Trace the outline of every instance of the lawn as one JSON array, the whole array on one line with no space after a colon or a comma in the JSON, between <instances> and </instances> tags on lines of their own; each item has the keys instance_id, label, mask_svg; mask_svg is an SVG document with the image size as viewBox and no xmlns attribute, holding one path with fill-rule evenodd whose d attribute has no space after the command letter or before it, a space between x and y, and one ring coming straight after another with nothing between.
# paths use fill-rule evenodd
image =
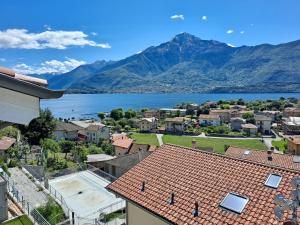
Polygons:
<instances>
[{"instance_id":1,"label":"lawn","mask_svg":"<svg viewBox=\"0 0 300 225\"><path fill-rule=\"evenodd\" d=\"M29 218L27 217L29 216L23 215L19 217L18 217L7 222L1 223L1 225L33 225L33 224Z\"/></svg>"},{"instance_id":2,"label":"lawn","mask_svg":"<svg viewBox=\"0 0 300 225\"><path fill-rule=\"evenodd\" d=\"M287 140L281 140L279 141L272 141L272 143L273 147L274 147L279 150L283 152L284 152L285 148L287 145Z\"/></svg>"},{"instance_id":3,"label":"lawn","mask_svg":"<svg viewBox=\"0 0 300 225\"><path fill-rule=\"evenodd\" d=\"M166 145L168 143L182 146L191 147L192 145L192 140L195 139L197 143L197 146L202 147L208 147L213 148L215 152L223 153L224 151L224 147L225 145L229 145L238 147L254 149L262 150L266 150L267 149L265 145L259 140L246 140L236 139L214 138L210 138L194 137L182 136L168 135L164 135L163 137L163 141Z\"/></svg>"},{"instance_id":4,"label":"lawn","mask_svg":"<svg viewBox=\"0 0 300 225\"><path fill-rule=\"evenodd\" d=\"M133 133L130 137L137 141L136 142L136 143L141 144L147 144L159 146L158 140L157 139L156 134L147 134L137 133Z\"/></svg>"}]
</instances>

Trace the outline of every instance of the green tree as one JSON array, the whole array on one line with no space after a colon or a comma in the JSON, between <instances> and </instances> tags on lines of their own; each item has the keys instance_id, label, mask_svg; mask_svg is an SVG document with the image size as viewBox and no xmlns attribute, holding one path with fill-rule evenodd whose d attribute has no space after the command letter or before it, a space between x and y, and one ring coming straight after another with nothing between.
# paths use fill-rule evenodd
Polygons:
<instances>
[{"instance_id":1,"label":"green tree","mask_svg":"<svg viewBox=\"0 0 300 225\"><path fill-rule=\"evenodd\" d=\"M119 119L123 118L123 110L120 108L116 109L113 109L110 114L110 117L117 121L117 120L121 120Z\"/></svg>"},{"instance_id":2,"label":"green tree","mask_svg":"<svg viewBox=\"0 0 300 225\"><path fill-rule=\"evenodd\" d=\"M59 143L52 139L49 139L47 138L43 140L42 139L41 144L43 148L46 152L49 151L53 153L54 159L56 159L56 153L60 152L61 151Z\"/></svg>"},{"instance_id":3,"label":"green tree","mask_svg":"<svg viewBox=\"0 0 300 225\"><path fill-rule=\"evenodd\" d=\"M125 118L129 119L132 118L136 117L137 113L133 110L132 109L128 109L125 113Z\"/></svg>"},{"instance_id":4,"label":"green tree","mask_svg":"<svg viewBox=\"0 0 300 225\"><path fill-rule=\"evenodd\" d=\"M65 159L67 158L67 154L70 153L75 146L75 143L71 141L65 140L63 140L59 142L60 147L63 153L65 153Z\"/></svg>"},{"instance_id":5,"label":"green tree","mask_svg":"<svg viewBox=\"0 0 300 225\"><path fill-rule=\"evenodd\" d=\"M103 112L99 112L97 115L101 121L105 119L105 113Z\"/></svg>"},{"instance_id":6,"label":"green tree","mask_svg":"<svg viewBox=\"0 0 300 225\"><path fill-rule=\"evenodd\" d=\"M115 154L114 149L112 145L112 144L107 141L106 141L104 142L103 142L101 146L103 151L106 153L104 154L113 155Z\"/></svg>"},{"instance_id":7,"label":"green tree","mask_svg":"<svg viewBox=\"0 0 300 225\"><path fill-rule=\"evenodd\" d=\"M38 207L37 210L51 225L54 225L60 223L64 218L64 212L62 208L51 198L49 198L47 203L43 206Z\"/></svg>"},{"instance_id":8,"label":"green tree","mask_svg":"<svg viewBox=\"0 0 300 225\"><path fill-rule=\"evenodd\" d=\"M0 138L4 136L13 137L13 138L17 138L19 131L18 129L12 126L8 126L0 130Z\"/></svg>"},{"instance_id":9,"label":"green tree","mask_svg":"<svg viewBox=\"0 0 300 225\"><path fill-rule=\"evenodd\" d=\"M29 124L28 126L22 127L22 131L23 131L25 137L28 139L28 143L34 145L38 145L42 139L48 138L51 136L54 129L56 125L54 118L50 110L46 109L47 110L41 110L40 113L40 117L32 120Z\"/></svg>"}]
</instances>

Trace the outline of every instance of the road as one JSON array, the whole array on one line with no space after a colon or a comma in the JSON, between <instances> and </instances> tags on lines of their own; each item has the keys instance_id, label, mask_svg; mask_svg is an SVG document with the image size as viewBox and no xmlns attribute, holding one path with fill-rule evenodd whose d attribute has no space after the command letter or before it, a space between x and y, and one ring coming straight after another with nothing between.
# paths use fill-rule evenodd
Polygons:
<instances>
[{"instance_id":1,"label":"road","mask_svg":"<svg viewBox=\"0 0 300 225\"><path fill-rule=\"evenodd\" d=\"M9 171L11 173L10 182L14 181L13 182L16 188L19 192L19 197L23 196L26 201L28 201L35 207L39 206L47 202L48 198L46 194L42 191L39 191L36 185L24 174L22 170L16 167L14 168L10 168Z\"/></svg>"}]
</instances>

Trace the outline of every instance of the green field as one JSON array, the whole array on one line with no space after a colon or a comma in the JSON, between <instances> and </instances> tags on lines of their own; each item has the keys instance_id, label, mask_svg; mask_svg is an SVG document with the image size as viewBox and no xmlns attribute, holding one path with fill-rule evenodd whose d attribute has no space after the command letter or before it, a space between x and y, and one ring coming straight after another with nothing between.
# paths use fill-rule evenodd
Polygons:
<instances>
[{"instance_id":1,"label":"green field","mask_svg":"<svg viewBox=\"0 0 300 225\"><path fill-rule=\"evenodd\" d=\"M136 142L136 143L141 144L147 144L159 146L158 140L157 139L156 134L145 134L137 133L133 133L130 137L137 141Z\"/></svg>"},{"instance_id":2,"label":"green field","mask_svg":"<svg viewBox=\"0 0 300 225\"><path fill-rule=\"evenodd\" d=\"M26 215L23 215L19 217L11 220L7 222L1 223L1 225L33 225L33 224L30 220Z\"/></svg>"},{"instance_id":3,"label":"green field","mask_svg":"<svg viewBox=\"0 0 300 225\"><path fill-rule=\"evenodd\" d=\"M287 140L281 140L279 141L272 141L272 143L273 147L274 147L279 150L283 152L284 152L285 148L287 144Z\"/></svg>"},{"instance_id":4,"label":"green field","mask_svg":"<svg viewBox=\"0 0 300 225\"><path fill-rule=\"evenodd\" d=\"M223 153L224 151L224 147L225 145L229 145L238 147L254 149L264 150L268 149L266 147L261 141L257 140L245 140L236 139L214 138L208 138L196 137L181 136L169 135L165 135L164 134L163 139L164 144L168 143L182 146L191 147L192 145L192 140L195 139L197 143L197 146L202 147L208 147L213 148L215 152Z\"/></svg>"}]
</instances>

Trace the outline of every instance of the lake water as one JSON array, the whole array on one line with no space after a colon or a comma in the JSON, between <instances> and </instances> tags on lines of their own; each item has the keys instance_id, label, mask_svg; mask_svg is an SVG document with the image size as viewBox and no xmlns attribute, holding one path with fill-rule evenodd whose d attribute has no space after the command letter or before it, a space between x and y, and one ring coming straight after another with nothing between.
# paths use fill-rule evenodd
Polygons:
<instances>
[{"instance_id":1,"label":"lake water","mask_svg":"<svg viewBox=\"0 0 300 225\"><path fill-rule=\"evenodd\" d=\"M130 108L134 109L149 108L173 107L182 102L187 102L202 103L206 101L231 100L235 100L241 98L245 100L254 100L259 99L263 100L270 99L279 99L281 96L286 98L291 97L300 98L300 93L256 93L220 94L212 94L190 93L186 94L176 93L169 93L165 94L65 94L62 98L54 100L41 100L41 108L49 108L53 113L55 117L70 118L74 117L77 118L88 118L95 117L97 112L108 112L115 108L121 108L126 109Z\"/></svg>"}]
</instances>

